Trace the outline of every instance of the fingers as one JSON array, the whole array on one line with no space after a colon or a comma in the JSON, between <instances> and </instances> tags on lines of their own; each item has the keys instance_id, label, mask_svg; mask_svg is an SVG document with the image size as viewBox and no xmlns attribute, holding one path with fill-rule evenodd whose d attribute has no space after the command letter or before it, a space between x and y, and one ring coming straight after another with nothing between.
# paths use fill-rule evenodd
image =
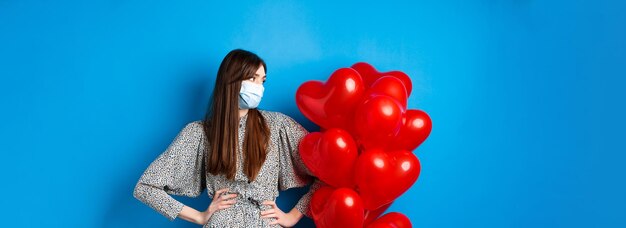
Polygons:
<instances>
[{"instance_id":1,"label":"fingers","mask_svg":"<svg viewBox=\"0 0 626 228\"><path fill-rule=\"evenodd\" d=\"M277 206L275 202L276 201L268 201L266 200L265 202L264 200L262 204L266 205L270 205L275 208L277 208Z\"/></svg>"},{"instance_id":2,"label":"fingers","mask_svg":"<svg viewBox=\"0 0 626 228\"><path fill-rule=\"evenodd\" d=\"M271 214L267 214L260 217L263 218L277 218L278 220L278 216L279 217L277 213L269 213Z\"/></svg>"},{"instance_id":3,"label":"fingers","mask_svg":"<svg viewBox=\"0 0 626 228\"><path fill-rule=\"evenodd\" d=\"M275 202L276 201L264 201L261 203L265 205L269 205L273 208L265 210L261 212L261 217L264 218L275 218L277 219L270 224L278 224L278 221L283 213L277 206Z\"/></svg>"},{"instance_id":4,"label":"fingers","mask_svg":"<svg viewBox=\"0 0 626 228\"><path fill-rule=\"evenodd\" d=\"M227 200L235 198L238 195L236 194L232 193L234 194L223 194L218 198L221 200Z\"/></svg>"},{"instance_id":5,"label":"fingers","mask_svg":"<svg viewBox=\"0 0 626 228\"><path fill-rule=\"evenodd\" d=\"M236 198L238 194L235 193L229 194L228 193L229 188L224 188L216 191L213 198L213 202L212 202L210 207L217 208L217 210L225 209L231 207L235 204L237 200Z\"/></svg>"},{"instance_id":6,"label":"fingers","mask_svg":"<svg viewBox=\"0 0 626 228\"><path fill-rule=\"evenodd\" d=\"M275 210L273 209L267 209L269 210L262 211L261 214L262 216L265 215L272 213L275 213Z\"/></svg>"},{"instance_id":7,"label":"fingers","mask_svg":"<svg viewBox=\"0 0 626 228\"><path fill-rule=\"evenodd\" d=\"M232 205L236 203L236 199L231 199L233 200L225 200L220 202L221 204L226 205Z\"/></svg>"},{"instance_id":8,"label":"fingers","mask_svg":"<svg viewBox=\"0 0 626 228\"><path fill-rule=\"evenodd\" d=\"M217 191L216 190L215 197L220 197L222 193L226 192L230 189L228 188L222 188L224 189L221 189Z\"/></svg>"},{"instance_id":9,"label":"fingers","mask_svg":"<svg viewBox=\"0 0 626 228\"><path fill-rule=\"evenodd\" d=\"M222 196L215 199L214 200L216 203L221 204L233 204L235 203L237 199L236 198L237 194L223 194Z\"/></svg>"},{"instance_id":10,"label":"fingers","mask_svg":"<svg viewBox=\"0 0 626 228\"><path fill-rule=\"evenodd\" d=\"M217 205L218 205L217 208L221 210L222 209L229 208L233 206L236 202L236 199L233 199L229 200L223 200L218 202Z\"/></svg>"},{"instance_id":11,"label":"fingers","mask_svg":"<svg viewBox=\"0 0 626 228\"><path fill-rule=\"evenodd\" d=\"M220 210L232 207L234 205L232 204L221 204L219 205L218 206L218 210Z\"/></svg>"},{"instance_id":12,"label":"fingers","mask_svg":"<svg viewBox=\"0 0 626 228\"><path fill-rule=\"evenodd\" d=\"M224 200L228 200L236 197L238 195L234 193L232 194L227 194L229 189L230 188L224 188L216 191L214 195L213 200L218 202Z\"/></svg>"}]
</instances>

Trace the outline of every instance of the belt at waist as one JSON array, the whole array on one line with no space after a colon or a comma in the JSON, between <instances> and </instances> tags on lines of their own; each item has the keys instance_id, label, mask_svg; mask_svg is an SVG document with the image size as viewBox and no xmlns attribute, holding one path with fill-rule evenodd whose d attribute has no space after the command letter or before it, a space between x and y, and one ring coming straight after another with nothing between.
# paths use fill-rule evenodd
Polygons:
<instances>
[{"instance_id":1,"label":"belt at waist","mask_svg":"<svg viewBox=\"0 0 626 228\"><path fill-rule=\"evenodd\" d=\"M228 193L237 194L236 198L238 202L240 201L245 204L251 204L257 208L264 210L272 208L271 206L262 204L265 200L271 201L275 200L275 196L273 196L270 192L266 191L254 191L254 187L247 183L234 182L230 184Z\"/></svg>"}]
</instances>

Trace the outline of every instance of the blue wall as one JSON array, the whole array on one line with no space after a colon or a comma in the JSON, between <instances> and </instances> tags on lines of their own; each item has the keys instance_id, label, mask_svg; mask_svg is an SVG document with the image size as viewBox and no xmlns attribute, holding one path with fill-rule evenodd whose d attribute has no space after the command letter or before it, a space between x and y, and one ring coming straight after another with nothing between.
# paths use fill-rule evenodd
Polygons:
<instances>
[{"instance_id":1,"label":"blue wall","mask_svg":"<svg viewBox=\"0 0 626 228\"><path fill-rule=\"evenodd\" d=\"M423 169L418 182L389 209L409 215L415 227L626 227L625 128L626 5L618 1L442 0L375 3L320 1L252 1L245 3L215 3L208 1L54 1L0 0L0 97L2 106L0 136L2 185L0 201L4 227L49 225L62 227L195 227L181 219L172 223L132 197L132 190L142 171L161 153L185 123L202 118L220 61L230 49L242 48L254 51L268 62L268 80L261 108L284 112L311 130L318 129L298 111L293 98L298 85L308 80L325 80L333 70L364 60L383 70L402 70L411 76L415 87L408 106L427 111L435 123L429 139L415 152L421 160ZM279 205L287 210L304 191L299 189L280 196ZM200 210L206 207L209 199L205 196L195 199L178 198ZM311 226L311 220L303 220L300 226Z\"/></svg>"}]
</instances>

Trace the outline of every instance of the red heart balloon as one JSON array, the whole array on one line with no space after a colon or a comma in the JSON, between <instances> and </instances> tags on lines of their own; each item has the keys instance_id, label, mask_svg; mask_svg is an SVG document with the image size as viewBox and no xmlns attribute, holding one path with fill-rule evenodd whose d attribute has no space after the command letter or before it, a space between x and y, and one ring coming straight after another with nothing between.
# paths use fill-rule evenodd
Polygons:
<instances>
[{"instance_id":1,"label":"red heart balloon","mask_svg":"<svg viewBox=\"0 0 626 228\"><path fill-rule=\"evenodd\" d=\"M367 228L412 228L412 225L409 218L406 216L400 213L396 212L393 212L386 214L367 226Z\"/></svg>"},{"instance_id":2,"label":"red heart balloon","mask_svg":"<svg viewBox=\"0 0 626 228\"><path fill-rule=\"evenodd\" d=\"M354 134L358 144L365 149L385 148L390 141L397 133L400 129L402 125L403 110L400 104L391 97L383 95L373 95L364 100L362 104L357 107L353 121L354 127Z\"/></svg>"},{"instance_id":3,"label":"red heart balloon","mask_svg":"<svg viewBox=\"0 0 626 228\"><path fill-rule=\"evenodd\" d=\"M427 113L420 110L407 110L402 120L402 126L397 134L389 144L388 150L407 150L412 151L416 149L427 138L431 132L432 128L432 123L430 118Z\"/></svg>"},{"instance_id":4,"label":"red heart balloon","mask_svg":"<svg viewBox=\"0 0 626 228\"><path fill-rule=\"evenodd\" d=\"M382 214L391 206L393 202L390 203L382 206L381 207L374 210L365 210L365 214L364 225L367 225L371 223L375 220Z\"/></svg>"},{"instance_id":5,"label":"red heart balloon","mask_svg":"<svg viewBox=\"0 0 626 228\"><path fill-rule=\"evenodd\" d=\"M324 182L334 187L353 187L353 168L358 156L358 150L356 144L348 132L338 128L331 128L322 133L318 132L309 133L302 139L299 145L299 150L304 163L314 175Z\"/></svg>"},{"instance_id":6,"label":"red heart balloon","mask_svg":"<svg viewBox=\"0 0 626 228\"><path fill-rule=\"evenodd\" d=\"M351 68L355 69L361 76L366 87L370 86L378 79L383 76L389 75L400 79L403 83L406 89L407 97L411 95L412 89L412 83L410 77L406 74L400 71L379 72L371 65L367 63L363 62L358 62L351 66Z\"/></svg>"},{"instance_id":7,"label":"red heart balloon","mask_svg":"<svg viewBox=\"0 0 626 228\"><path fill-rule=\"evenodd\" d=\"M329 196L333 193L335 189L331 187L326 185L323 185L315 191L314 192L311 198L310 203L309 209L311 213L313 220L319 220L322 213L324 212L325 206Z\"/></svg>"},{"instance_id":8,"label":"red heart balloon","mask_svg":"<svg viewBox=\"0 0 626 228\"><path fill-rule=\"evenodd\" d=\"M331 75L326 83L319 81L308 81L302 84L296 92L296 103L300 111L309 119L323 128L328 129L334 127L345 129L349 129L355 106L359 103L364 93L364 85L361 77L357 71L351 68L342 68L337 70Z\"/></svg>"},{"instance_id":9,"label":"red heart balloon","mask_svg":"<svg viewBox=\"0 0 626 228\"><path fill-rule=\"evenodd\" d=\"M388 152L378 149L374 149L363 152L357 160L355 167L355 181L359 194L363 200L366 210L374 210L393 201L407 190L416 182L420 172L420 164L418 159L411 151L401 150Z\"/></svg>"},{"instance_id":10,"label":"red heart balloon","mask_svg":"<svg viewBox=\"0 0 626 228\"><path fill-rule=\"evenodd\" d=\"M402 81L396 77L390 76L382 76L373 83L370 88L366 89L366 97L373 95L385 95L389 96L393 98L401 104L403 109L407 109L407 94L406 89Z\"/></svg>"},{"instance_id":11,"label":"red heart balloon","mask_svg":"<svg viewBox=\"0 0 626 228\"><path fill-rule=\"evenodd\" d=\"M333 228L338 227L353 228L362 228L363 226L364 214L363 203L358 194L351 189L347 188L340 188L335 190L328 196L324 211L317 215L317 219L314 220L317 227L327 228L325 227Z\"/></svg>"}]
</instances>

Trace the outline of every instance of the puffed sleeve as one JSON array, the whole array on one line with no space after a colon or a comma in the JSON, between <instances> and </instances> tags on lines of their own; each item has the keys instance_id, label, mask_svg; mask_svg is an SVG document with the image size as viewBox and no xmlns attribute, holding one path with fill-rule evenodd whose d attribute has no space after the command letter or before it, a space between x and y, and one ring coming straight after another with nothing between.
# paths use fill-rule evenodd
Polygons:
<instances>
[{"instance_id":1,"label":"puffed sleeve","mask_svg":"<svg viewBox=\"0 0 626 228\"><path fill-rule=\"evenodd\" d=\"M311 217L308 208L313 193L319 186L317 178L312 175L301 159L298 146L303 137L309 133L307 130L292 118L284 114L280 114L282 124L279 131L280 143L280 161L279 184L279 190L284 190L296 187L303 187L312 183L313 183L309 190L298 202L295 207L297 209L303 214L308 217Z\"/></svg>"},{"instance_id":2,"label":"puffed sleeve","mask_svg":"<svg viewBox=\"0 0 626 228\"><path fill-rule=\"evenodd\" d=\"M163 215L171 221L175 219L185 205L168 194L183 196L196 197L203 192L206 187L205 181L203 152L199 150L199 146L202 139L202 124L197 120L186 125L177 135L172 142L163 153L158 156L147 168L141 176L134 189L133 195L134 197Z\"/></svg>"}]
</instances>

